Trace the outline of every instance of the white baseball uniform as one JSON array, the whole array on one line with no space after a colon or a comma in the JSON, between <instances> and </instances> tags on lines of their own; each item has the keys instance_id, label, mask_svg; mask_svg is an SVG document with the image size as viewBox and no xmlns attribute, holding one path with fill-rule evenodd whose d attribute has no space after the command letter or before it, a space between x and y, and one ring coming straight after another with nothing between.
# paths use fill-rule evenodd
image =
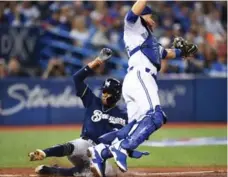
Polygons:
<instances>
[{"instance_id":1,"label":"white baseball uniform","mask_svg":"<svg viewBox=\"0 0 228 177\"><path fill-rule=\"evenodd\" d=\"M122 90L124 99L127 105L127 109L129 121L130 122L135 119L137 120L149 110L154 109L156 105L160 105L160 102L158 94L158 87L155 79L152 75L157 76L157 69L154 65L148 58L147 56L143 54L141 50L139 50L130 57L130 51L131 51L138 46L142 45L144 41L145 41L149 34L146 28L142 24L139 16L135 23L128 22L125 17L124 34L124 40L125 44L129 57L128 66L129 66L127 75L125 76L123 84L123 88ZM160 59L164 49L160 45L159 49L159 53ZM146 68L148 69L146 73Z\"/></svg>"}]
</instances>

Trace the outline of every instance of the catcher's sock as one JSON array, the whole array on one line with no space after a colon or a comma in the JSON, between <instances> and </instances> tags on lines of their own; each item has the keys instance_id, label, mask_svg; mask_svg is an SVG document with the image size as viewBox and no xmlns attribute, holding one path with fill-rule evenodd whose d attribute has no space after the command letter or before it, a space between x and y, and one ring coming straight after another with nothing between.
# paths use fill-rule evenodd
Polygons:
<instances>
[{"instance_id":1,"label":"catcher's sock","mask_svg":"<svg viewBox=\"0 0 228 177\"><path fill-rule=\"evenodd\" d=\"M112 157L112 155L107 145L101 143L101 144L95 146L95 149L103 160L105 160Z\"/></svg>"},{"instance_id":2,"label":"catcher's sock","mask_svg":"<svg viewBox=\"0 0 228 177\"><path fill-rule=\"evenodd\" d=\"M57 157L61 157L71 155L71 153L72 153L74 149L74 145L70 143L68 143L61 145L57 145L46 149L42 151L44 151L46 155L46 157L50 157L54 156Z\"/></svg>"},{"instance_id":3,"label":"catcher's sock","mask_svg":"<svg viewBox=\"0 0 228 177\"><path fill-rule=\"evenodd\" d=\"M105 147L101 152L101 157L104 159L108 159L112 157L113 157L113 156L108 147L109 146L105 146Z\"/></svg>"},{"instance_id":4,"label":"catcher's sock","mask_svg":"<svg viewBox=\"0 0 228 177\"><path fill-rule=\"evenodd\" d=\"M79 173L81 172L77 167L69 168L55 167L49 167L50 169L50 174L61 176L74 176L75 173Z\"/></svg>"}]
</instances>

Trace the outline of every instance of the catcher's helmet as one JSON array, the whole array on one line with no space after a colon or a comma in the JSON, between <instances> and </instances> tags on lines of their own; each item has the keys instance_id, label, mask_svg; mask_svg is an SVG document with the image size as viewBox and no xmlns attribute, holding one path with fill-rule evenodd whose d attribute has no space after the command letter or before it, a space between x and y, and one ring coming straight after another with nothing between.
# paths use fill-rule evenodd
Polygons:
<instances>
[{"instance_id":1,"label":"catcher's helmet","mask_svg":"<svg viewBox=\"0 0 228 177\"><path fill-rule=\"evenodd\" d=\"M102 87L102 92L104 93L108 93L112 95L112 96L107 99L108 104L113 104L117 102L121 97L122 91L122 85L120 81L116 79L112 78L109 78L105 80Z\"/></svg>"}]
</instances>

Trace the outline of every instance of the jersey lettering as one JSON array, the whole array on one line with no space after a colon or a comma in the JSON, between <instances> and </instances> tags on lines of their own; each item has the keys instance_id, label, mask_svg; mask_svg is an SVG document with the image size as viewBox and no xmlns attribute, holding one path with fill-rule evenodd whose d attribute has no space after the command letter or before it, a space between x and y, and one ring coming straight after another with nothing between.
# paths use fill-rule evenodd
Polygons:
<instances>
[{"instance_id":1,"label":"jersey lettering","mask_svg":"<svg viewBox=\"0 0 228 177\"><path fill-rule=\"evenodd\" d=\"M102 112L99 110L95 110L93 113L93 114L91 118L92 121L95 122L99 122L100 121L102 116Z\"/></svg>"},{"instance_id":2,"label":"jersey lettering","mask_svg":"<svg viewBox=\"0 0 228 177\"><path fill-rule=\"evenodd\" d=\"M126 123L127 122L123 119L119 117L110 116L109 114L105 114L101 112L103 111L98 110L94 110L92 117L91 115L91 120L94 122L99 122L99 121L107 119L109 122L110 123L115 124L119 124L124 126Z\"/></svg>"}]
</instances>

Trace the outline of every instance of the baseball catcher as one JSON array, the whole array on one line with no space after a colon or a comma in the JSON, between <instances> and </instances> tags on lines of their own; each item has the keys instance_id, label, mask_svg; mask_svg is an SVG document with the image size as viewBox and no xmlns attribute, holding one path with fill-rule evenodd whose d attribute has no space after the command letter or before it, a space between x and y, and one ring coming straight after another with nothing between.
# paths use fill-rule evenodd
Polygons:
<instances>
[{"instance_id":1,"label":"baseball catcher","mask_svg":"<svg viewBox=\"0 0 228 177\"><path fill-rule=\"evenodd\" d=\"M197 46L188 42L181 38L176 38L173 43L175 48L165 48L160 45L154 33L155 22L153 21L152 10L147 4L147 0L137 0L125 16L124 23L124 33L123 37L126 49L129 57L128 64L128 71L124 79L122 93L127 106L128 119L129 123L115 133L116 139L114 137L111 146L106 144L107 140L111 139L110 136L103 135L103 143L93 147L88 147L88 154L90 158L91 165L91 169L95 176L100 177L104 176L103 168L107 159L113 157L117 165L121 171L125 172L128 170L127 163L127 157L133 154L128 151L133 151L137 148L155 132L161 128L167 121L167 117L162 108L158 94L157 75L161 67L161 60L167 60L181 57L185 58L194 54L197 50Z\"/></svg>"}]
</instances>

